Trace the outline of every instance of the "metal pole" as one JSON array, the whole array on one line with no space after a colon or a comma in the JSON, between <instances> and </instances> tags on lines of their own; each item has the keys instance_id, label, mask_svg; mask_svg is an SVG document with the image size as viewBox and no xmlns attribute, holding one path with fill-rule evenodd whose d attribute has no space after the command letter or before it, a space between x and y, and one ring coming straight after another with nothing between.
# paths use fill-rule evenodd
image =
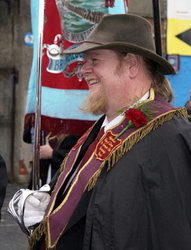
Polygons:
<instances>
[{"instance_id":1,"label":"metal pole","mask_svg":"<svg viewBox=\"0 0 191 250\"><path fill-rule=\"evenodd\" d=\"M161 28L160 23L161 25L160 11L159 0L153 0L153 18L154 26L155 40L156 52L157 54L162 56L161 38Z\"/></svg>"}]
</instances>

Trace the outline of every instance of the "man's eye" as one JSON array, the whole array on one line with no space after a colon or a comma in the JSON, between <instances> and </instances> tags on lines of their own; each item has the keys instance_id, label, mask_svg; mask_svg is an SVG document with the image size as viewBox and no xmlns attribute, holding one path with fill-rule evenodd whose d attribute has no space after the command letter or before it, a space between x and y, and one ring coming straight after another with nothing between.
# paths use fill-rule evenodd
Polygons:
<instances>
[{"instance_id":1,"label":"man's eye","mask_svg":"<svg viewBox=\"0 0 191 250\"><path fill-rule=\"evenodd\" d=\"M98 61L98 59L96 58L92 58L92 63L97 63Z\"/></svg>"}]
</instances>

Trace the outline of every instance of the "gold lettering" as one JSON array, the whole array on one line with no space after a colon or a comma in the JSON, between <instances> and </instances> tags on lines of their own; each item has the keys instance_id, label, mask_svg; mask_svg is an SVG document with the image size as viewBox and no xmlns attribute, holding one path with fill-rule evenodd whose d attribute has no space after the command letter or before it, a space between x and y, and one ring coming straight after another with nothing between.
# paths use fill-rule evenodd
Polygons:
<instances>
[{"instance_id":1,"label":"gold lettering","mask_svg":"<svg viewBox=\"0 0 191 250\"><path fill-rule=\"evenodd\" d=\"M97 157L99 157L103 156L102 155L101 151L100 153L99 151L97 155L99 156Z\"/></svg>"},{"instance_id":2,"label":"gold lettering","mask_svg":"<svg viewBox=\"0 0 191 250\"><path fill-rule=\"evenodd\" d=\"M107 150L108 150L108 146L105 144L101 145Z\"/></svg>"},{"instance_id":3,"label":"gold lettering","mask_svg":"<svg viewBox=\"0 0 191 250\"><path fill-rule=\"evenodd\" d=\"M111 141L108 140L108 138L106 138L105 141L111 148L114 146Z\"/></svg>"},{"instance_id":4,"label":"gold lettering","mask_svg":"<svg viewBox=\"0 0 191 250\"><path fill-rule=\"evenodd\" d=\"M100 151L104 154L106 151L102 148L104 147L100 147Z\"/></svg>"},{"instance_id":5,"label":"gold lettering","mask_svg":"<svg viewBox=\"0 0 191 250\"><path fill-rule=\"evenodd\" d=\"M114 143L116 143L116 140L111 136L109 136L109 139Z\"/></svg>"}]
</instances>

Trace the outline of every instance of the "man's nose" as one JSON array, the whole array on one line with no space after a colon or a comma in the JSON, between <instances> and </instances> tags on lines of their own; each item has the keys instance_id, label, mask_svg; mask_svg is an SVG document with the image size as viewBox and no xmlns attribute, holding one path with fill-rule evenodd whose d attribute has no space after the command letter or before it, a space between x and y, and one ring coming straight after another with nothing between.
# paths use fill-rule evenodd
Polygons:
<instances>
[{"instance_id":1,"label":"man's nose","mask_svg":"<svg viewBox=\"0 0 191 250\"><path fill-rule=\"evenodd\" d=\"M83 76L87 74L92 72L92 68L90 63L88 62L84 62L84 63L81 69L81 72Z\"/></svg>"}]
</instances>

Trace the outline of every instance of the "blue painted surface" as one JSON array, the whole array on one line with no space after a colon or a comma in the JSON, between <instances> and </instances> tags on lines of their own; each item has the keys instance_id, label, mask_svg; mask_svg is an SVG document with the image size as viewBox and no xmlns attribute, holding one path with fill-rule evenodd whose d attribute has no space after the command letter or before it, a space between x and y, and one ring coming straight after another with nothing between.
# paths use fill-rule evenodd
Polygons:
<instances>
[{"instance_id":1,"label":"blue painted surface","mask_svg":"<svg viewBox=\"0 0 191 250\"><path fill-rule=\"evenodd\" d=\"M189 98L189 91L191 88L191 57L189 56L180 56L179 65L179 71L176 75L168 76L167 76L171 83L172 89L173 87L174 96L174 100L173 104L177 107L184 106L184 105Z\"/></svg>"}]
</instances>

